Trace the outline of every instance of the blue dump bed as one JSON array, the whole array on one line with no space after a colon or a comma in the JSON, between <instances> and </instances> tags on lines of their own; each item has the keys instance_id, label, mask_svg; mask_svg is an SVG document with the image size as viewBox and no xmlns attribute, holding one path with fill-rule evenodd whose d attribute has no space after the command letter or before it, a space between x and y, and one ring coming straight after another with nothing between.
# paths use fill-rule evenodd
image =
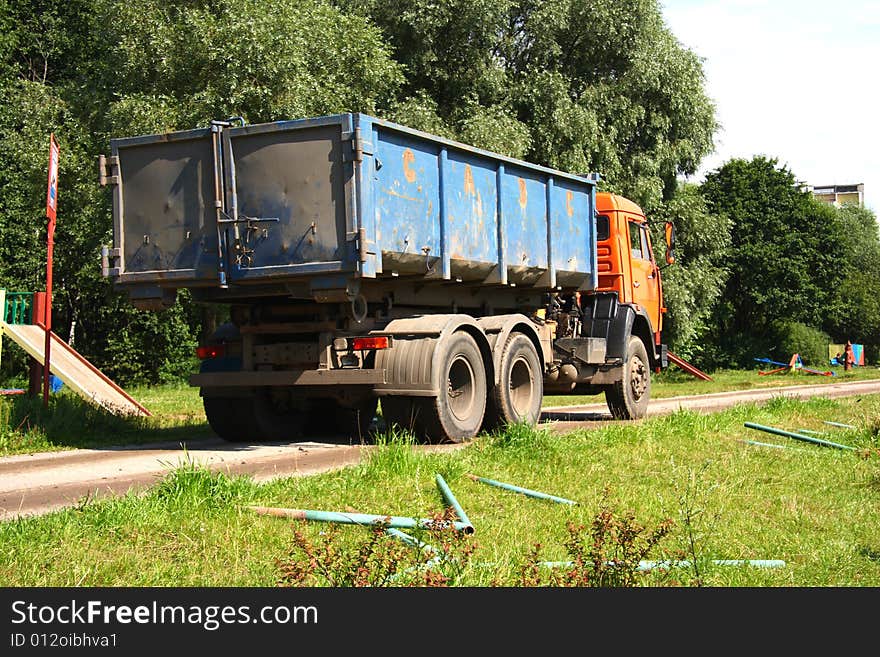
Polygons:
<instances>
[{"instance_id":1,"label":"blue dump bed","mask_svg":"<svg viewBox=\"0 0 880 657\"><path fill-rule=\"evenodd\" d=\"M107 274L120 284L149 297L149 290L183 288L225 288L238 291L306 284L314 289L343 288L353 279L367 280L391 275L429 280L589 290L596 287L595 181L487 152L362 114L343 114L309 119L240 126L219 123L206 129L112 140L108 182L114 185L114 248Z\"/></svg>"}]
</instances>

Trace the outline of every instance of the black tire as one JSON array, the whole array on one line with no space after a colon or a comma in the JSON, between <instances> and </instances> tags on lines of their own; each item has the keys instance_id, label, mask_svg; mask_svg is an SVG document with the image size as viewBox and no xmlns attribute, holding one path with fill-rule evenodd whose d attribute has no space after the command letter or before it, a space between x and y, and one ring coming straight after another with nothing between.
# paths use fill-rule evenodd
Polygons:
<instances>
[{"instance_id":1,"label":"black tire","mask_svg":"<svg viewBox=\"0 0 880 657\"><path fill-rule=\"evenodd\" d=\"M263 388L258 390L254 400L253 408L257 428L261 437L268 441L276 441L295 440L301 438L306 418L306 414L302 408L290 405L285 390L281 388Z\"/></svg>"},{"instance_id":2,"label":"black tire","mask_svg":"<svg viewBox=\"0 0 880 657\"><path fill-rule=\"evenodd\" d=\"M454 334L446 343L439 346L443 351L439 356L441 390L437 398L425 398L419 406L425 411L415 420L425 438L433 442L462 442L474 437L480 429L484 420L487 398L486 368L480 351L474 339L468 333L461 331Z\"/></svg>"},{"instance_id":3,"label":"black tire","mask_svg":"<svg viewBox=\"0 0 880 657\"><path fill-rule=\"evenodd\" d=\"M208 422L214 432L223 439L232 442L249 442L258 441L261 437L255 420L253 400L248 398L237 398L206 396L203 400L203 405Z\"/></svg>"},{"instance_id":4,"label":"black tire","mask_svg":"<svg viewBox=\"0 0 880 657\"><path fill-rule=\"evenodd\" d=\"M399 396L383 396L380 401L381 411L386 431L401 430L418 435L421 430L418 422L423 412L422 405L419 398Z\"/></svg>"},{"instance_id":5,"label":"black tire","mask_svg":"<svg viewBox=\"0 0 880 657\"><path fill-rule=\"evenodd\" d=\"M646 416L650 394L650 363L645 345L637 336L630 336L627 345L627 352L623 367L623 376L622 380L606 388L606 402L612 415L616 419L630 420L642 418Z\"/></svg>"},{"instance_id":6,"label":"black tire","mask_svg":"<svg viewBox=\"0 0 880 657\"><path fill-rule=\"evenodd\" d=\"M344 438L347 442L354 441L363 443L372 440L372 423L377 411L378 399L374 396L370 396L351 406L344 406L334 399L313 399L308 415L309 420L306 425L306 431L309 435L330 436L338 438Z\"/></svg>"},{"instance_id":7,"label":"black tire","mask_svg":"<svg viewBox=\"0 0 880 657\"><path fill-rule=\"evenodd\" d=\"M499 367L499 385L493 386L488 398L488 404L486 412L485 428L490 429L510 424L523 423L534 425L540 416L543 393L543 374L540 359L532 341L522 333L513 332L508 338L502 352Z\"/></svg>"}]
</instances>

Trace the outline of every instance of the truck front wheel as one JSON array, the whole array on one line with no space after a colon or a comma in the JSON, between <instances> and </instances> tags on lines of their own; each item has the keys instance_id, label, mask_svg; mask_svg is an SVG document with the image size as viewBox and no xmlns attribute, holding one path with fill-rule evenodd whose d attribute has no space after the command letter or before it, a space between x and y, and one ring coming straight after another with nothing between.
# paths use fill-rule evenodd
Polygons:
<instances>
[{"instance_id":1,"label":"truck front wheel","mask_svg":"<svg viewBox=\"0 0 880 657\"><path fill-rule=\"evenodd\" d=\"M650 394L650 365L646 348L642 340L635 336L630 336L628 341L626 358L623 365L623 378L606 389L605 393L607 406L615 419L629 420L642 418L646 415Z\"/></svg>"}]
</instances>

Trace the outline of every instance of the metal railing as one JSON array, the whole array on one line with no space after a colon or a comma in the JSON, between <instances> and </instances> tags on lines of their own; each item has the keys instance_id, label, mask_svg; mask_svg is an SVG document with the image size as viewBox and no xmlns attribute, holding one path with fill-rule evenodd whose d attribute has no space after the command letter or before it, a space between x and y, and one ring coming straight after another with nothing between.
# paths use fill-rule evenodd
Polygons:
<instances>
[{"instance_id":1,"label":"metal railing","mask_svg":"<svg viewBox=\"0 0 880 657\"><path fill-rule=\"evenodd\" d=\"M30 292L6 292L2 310L3 312L2 318L5 323L10 324L33 324L34 293Z\"/></svg>"}]
</instances>

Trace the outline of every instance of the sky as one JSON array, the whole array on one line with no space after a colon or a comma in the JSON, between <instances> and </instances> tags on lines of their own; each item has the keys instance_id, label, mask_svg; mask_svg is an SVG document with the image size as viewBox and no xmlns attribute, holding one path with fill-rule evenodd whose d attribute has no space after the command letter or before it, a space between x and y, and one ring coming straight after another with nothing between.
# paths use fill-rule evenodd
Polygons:
<instances>
[{"instance_id":1,"label":"sky","mask_svg":"<svg viewBox=\"0 0 880 657\"><path fill-rule=\"evenodd\" d=\"M704 174L734 157L749 159L758 154L777 159L801 181L814 186L864 183L865 205L880 215L880 0L838 0L834 2L805 0L660 0L667 25L680 42L703 59L707 94L713 99L721 128L715 135L716 152L706 158L693 182L701 181Z\"/></svg>"}]
</instances>

